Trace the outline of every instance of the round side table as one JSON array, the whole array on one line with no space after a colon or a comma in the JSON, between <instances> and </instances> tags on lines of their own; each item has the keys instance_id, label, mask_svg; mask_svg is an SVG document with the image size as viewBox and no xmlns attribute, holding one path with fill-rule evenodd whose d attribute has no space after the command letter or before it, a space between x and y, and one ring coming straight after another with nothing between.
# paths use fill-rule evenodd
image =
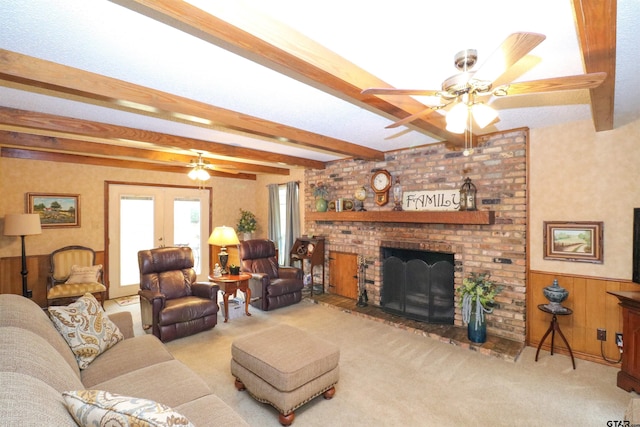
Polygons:
<instances>
[{"instance_id":1,"label":"round side table","mask_svg":"<svg viewBox=\"0 0 640 427\"><path fill-rule=\"evenodd\" d=\"M537 362L540 349L546 338L551 332L551 343L550 354L553 355L554 351L554 346L555 334L556 330L564 342L569 352L574 370L576 369L574 357L570 346L567 340L561 330L557 318L558 315L572 315L572 310L563 306L557 310L553 310L546 304L538 304L538 309L546 313L552 314L552 319L549 327L543 336L537 348L535 360Z\"/></svg>"}]
</instances>

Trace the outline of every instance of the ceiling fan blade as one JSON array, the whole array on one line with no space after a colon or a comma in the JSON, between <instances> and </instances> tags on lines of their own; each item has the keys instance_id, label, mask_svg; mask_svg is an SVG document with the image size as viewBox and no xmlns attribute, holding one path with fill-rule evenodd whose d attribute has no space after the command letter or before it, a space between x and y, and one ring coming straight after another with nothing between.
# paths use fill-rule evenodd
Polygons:
<instances>
[{"instance_id":1,"label":"ceiling fan blade","mask_svg":"<svg viewBox=\"0 0 640 427\"><path fill-rule=\"evenodd\" d=\"M520 32L509 35L497 50L493 52L476 72L473 77L474 80L489 82L494 82L512 66L540 43L545 40L546 36L542 34L525 32Z\"/></svg>"},{"instance_id":2,"label":"ceiling fan blade","mask_svg":"<svg viewBox=\"0 0 640 427\"><path fill-rule=\"evenodd\" d=\"M426 109L408 116L385 127L386 129L390 129L398 127L415 120L428 114L432 111L434 111L430 108L426 108Z\"/></svg>"},{"instance_id":3,"label":"ceiling fan blade","mask_svg":"<svg viewBox=\"0 0 640 427\"><path fill-rule=\"evenodd\" d=\"M608 74L604 72L593 73L578 75L553 78L513 83L497 87L492 93L496 96L506 96L546 92L594 88L598 86L603 82Z\"/></svg>"},{"instance_id":4,"label":"ceiling fan blade","mask_svg":"<svg viewBox=\"0 0 640 427\"><path fill-rule=\"evenodd\" d=\"M420 118L423 118L428 115L441 108L440 106L437 108L427 108L423 110L408 116L404 118L385 127L386 129L390 129L398 127L411 122ZM430 119L429 121L443 128L444 128L444 119L441 120L437 119Z\"/></svg>"},{"instance_id":5,"label":"ceiling fan blade","mask_svg":"<svg viewBox=\"0 0 640 427\"><path fill-rule=\"evenodd\" d=\"M431 96L438 96L440 91L434 90L407 89L384 88L369 88L362 91L361 94L368 95L408 95Z\"/></svg>"}]
</instances>

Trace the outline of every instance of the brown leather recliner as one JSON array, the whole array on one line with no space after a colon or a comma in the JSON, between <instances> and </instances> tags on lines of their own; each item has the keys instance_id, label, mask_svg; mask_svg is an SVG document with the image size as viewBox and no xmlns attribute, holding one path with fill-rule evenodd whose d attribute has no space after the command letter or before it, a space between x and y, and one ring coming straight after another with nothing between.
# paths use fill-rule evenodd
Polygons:
<instances>
[{"instance_id":1,"label":"brown leather recliner","mask_svg":"<svg viewBox=\"0 0 640 427\"><path fill-rule=\"evenodd\" d=\"M212 328L216 325L218 308L217 299L219 287L208 282L196 282L196 274L193 268L194 260L191 248L187 247L164 247L138 252L138 257L140 273L140 299L142 324L145 329L151 328L153 334L164 342L193 334Z\"/></svg>"},{"instance_id":2,"label":"brown leather recliner","mask_svg":"<svg viewBox=\"0 0 640 427\"><path fill-rule=\"evenodd\" d=\"M273 241L265 239L254 239L240 242L239 254L241 262L241 271L253 274L253 277L249 282L252 298L251 304L255 307L265 311L271 310L297 303L302 300L303 274L301 268L278 266L276 247Z\"/></svg>"}]
</instances>

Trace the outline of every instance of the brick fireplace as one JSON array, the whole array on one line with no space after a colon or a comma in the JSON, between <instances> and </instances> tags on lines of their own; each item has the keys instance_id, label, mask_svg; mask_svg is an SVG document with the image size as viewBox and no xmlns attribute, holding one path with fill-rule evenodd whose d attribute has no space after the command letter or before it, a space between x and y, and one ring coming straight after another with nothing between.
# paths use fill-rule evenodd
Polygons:
<instances>
[{"instance_id":1,"label":"brick fireplace","mask_svg":"<svg viewBox=\"0 0 640 427\"><path fill-rule=\"evenodd\" d=\"M380 207L375 205L369 184L372 171L385 168L395 177L400 176L404 191L458 189L468 175L478 188L477 199L478 209L495 211L495 221L491 224L458 224L360 221L354 220L305 220L305 234L325 236L327 250L360 254L367 260L367 290L370 304L381 306L382 272L383 259L380 248L387 242L434 251L454 254L454 288L460 286L464 277L473 272L489 272L492 279L504 286L497 299L499 305L488 318L488 333L521 342L525 342L525 306L526 286L525 282L526 178L526 140L529 131L522 129L492 135L481 140L474 153L467 157L440 144L386 153L385 161L371 162L359 160L332 161L324 170L306 170L305 211L315 211L315 204L310 184L320 182L328 185L331 199L351 198L357 187L364 185L370 195L364 203L368 213L392 210L392 204ZM462 326L461 312L456 300L454 323ZM326 271L330 268L327 260Z\"/></svg>"}]
</instances>

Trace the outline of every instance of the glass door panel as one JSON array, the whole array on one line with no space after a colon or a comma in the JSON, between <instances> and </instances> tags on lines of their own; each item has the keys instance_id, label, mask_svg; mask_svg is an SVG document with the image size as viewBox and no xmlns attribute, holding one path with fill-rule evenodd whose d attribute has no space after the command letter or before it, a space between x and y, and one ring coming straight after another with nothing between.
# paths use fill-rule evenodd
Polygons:
<instances>
[{"instance_id":1,"label":"glass door panel","mask_svg":"<svg viewBox=\"0 0 640 427\"><path fill-rule=\"evenodd\" d=\"M207 281L209 269L209 247L207 242L209 231L209 192L190 188L143 186L112 184L109 188L109 299L136 294L139 288L139 271L137 255L139 250L148 249L164 246L190 246L194 255L194 266L199 280Z\"/></svg>"},{"instance_id":2,"label":"glass door panel","mask_svg":"<svg viewBox=\"0 0 640 427\"><path fill-rule=\"evenodd\" d=\"M200 210L201 212L201 203L199 199L183 199L177 198L173 200L173 240L175 246L187 246L191 247L194 257L194 269L199 276L202 271L202 252L201 254L202 235L201 230L202 228Z\"/></svg>"},{"instance_id":3,"label":"glass door panel","mask_svg":"<svg viewBox=\"0 0 640 427\"><path fill-rule=\"evenodd\" d=\"M154 247L155 238L154 235L155 210L154 205L155 201L153 197L120 196L120 254L119 258L120 270L120 286L138 285L140 276L137 255L140 250Z\"/></svg>"}]
</instances>

